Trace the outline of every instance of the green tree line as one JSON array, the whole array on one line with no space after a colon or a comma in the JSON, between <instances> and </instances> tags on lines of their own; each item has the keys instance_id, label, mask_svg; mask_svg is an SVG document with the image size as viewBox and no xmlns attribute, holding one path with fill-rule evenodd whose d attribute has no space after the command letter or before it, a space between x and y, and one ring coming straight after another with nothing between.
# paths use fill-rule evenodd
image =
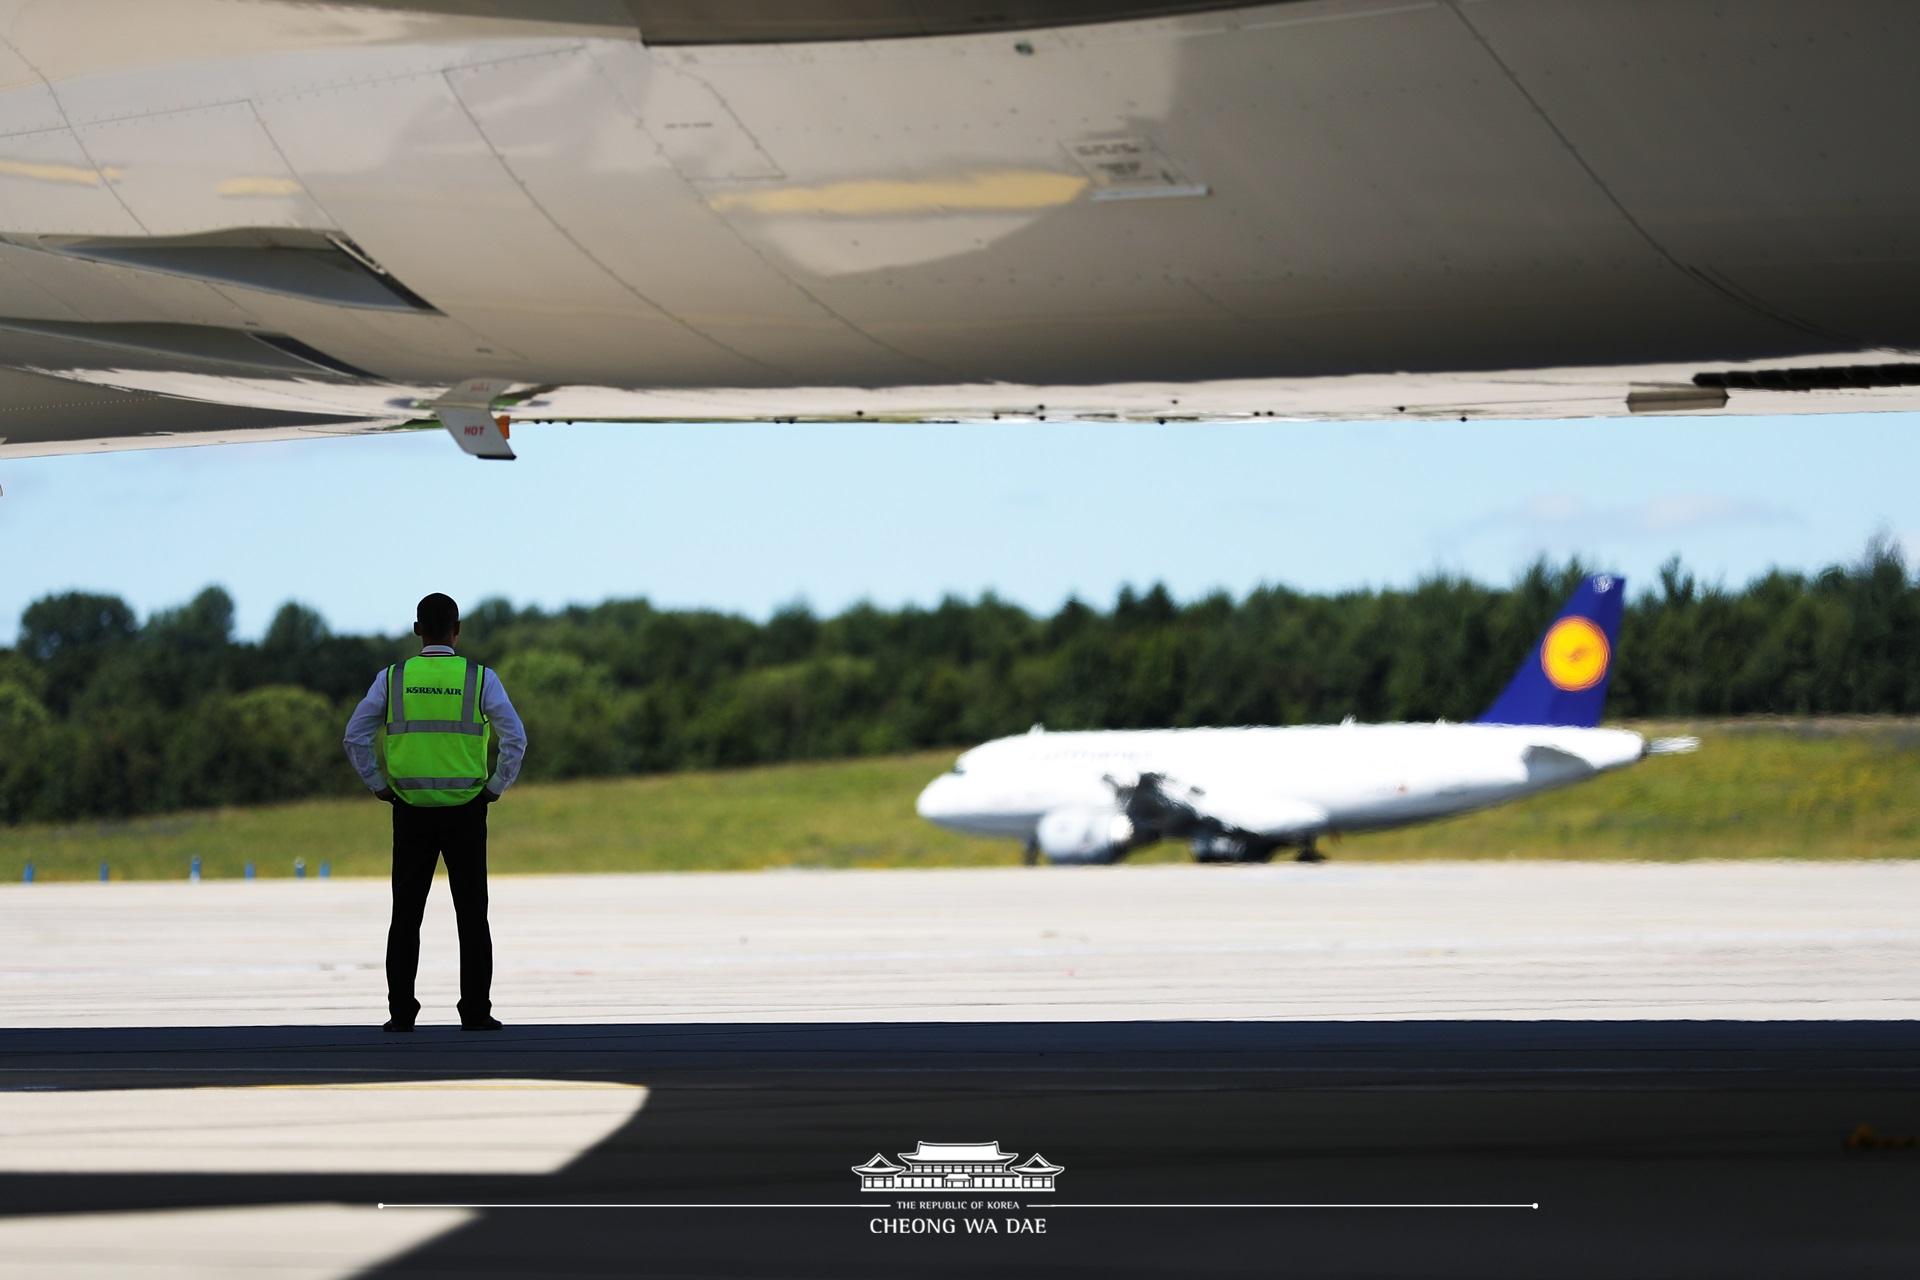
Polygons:
<instances>
[{"instance_id":1,"label":"green tree line","mask_svg":"<svg viewBox=\"0 0 1920 1280\"><path fill-rule=\"evenodd\" d=\"M1104 610L1074 599L1044 617L992 597L889 610L862 603L828 618L795 604L761 622L721 612L661 609L639 599L546 611L488 599L466 614L461 650L498 669L531 734L524 778L553 779L883 753L980 741L1040 722L1057 729L1473 718L1492 698L1587 568L1540 562L1503 589L1438 575L1405 589L1308 594L1277 586L1177 603L1162 586L1125 590ZM359 785L338 745L346 717L378 668L418 649L411 635L337 636L314 609L284 604L259 642L235 639L232 598L211 586L185 604L144 619L115 596L78 592L43 597L24 610L15 648L0 651L0 822L75 820L352 792ZM1609 716L1920 712L1920 587L1894 546L1876 539L1857 562L1809 575L1776 570L1737 589L1699 582L1675 560L1629 598L1609 700Z\"/></svg>"}]
</instances>

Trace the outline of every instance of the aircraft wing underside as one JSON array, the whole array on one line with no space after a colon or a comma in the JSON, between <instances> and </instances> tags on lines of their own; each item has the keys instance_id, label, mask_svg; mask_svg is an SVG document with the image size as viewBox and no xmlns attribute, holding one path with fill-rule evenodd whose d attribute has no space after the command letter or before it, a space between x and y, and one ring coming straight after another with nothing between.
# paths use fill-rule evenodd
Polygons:
<instances>
[{"instance_id":1,"label":"aircraft wing underside","mask_svg":"<svg viewBox=\"0 0 1920 1280\"><path fill-rule=\"evenodd\" d=\"M145 0L138 5L0 0L0 368L66 380L7 379L23 400L0 414L0 457L423 426L459 407L470 447L499 415L516 421L1550 419L1653 413L1857 412L1919 408L1920 176L1900 163L1920 116L1909 82L1920 8L1895 0L1616 3L1138 0L928 0L908 6L849 0L356 0Z\"/></svg>"},{"instance_id":2,"label":"aircraft wing underside","mask_svg":"<svg viewBox=\"0 0 1920 1280\"><path fill-rule=\"evenodd\" d=\"M1727 375L1699 374L1689 366L1536 370L1489 374L1390 374L1311 379L1244 379L1183 383L1150 382L1081 386L980 383L891 387L669 387L557 386L503 381L492 412L513 422L848 422L1090 421L1184 423L1245 421L1552 420L1644 413L1842 413L1918 411L1920 364L1888 363L1874 352L1801 368L1788 361L1759 362ZM342 377L320 369L292 376L165 357L92 359L93 350L76 343L57 355L45 336L0 333L0 458L361 434L436 426L434 406L450 385L399 384Z\"/></svg>"}]
</instances>

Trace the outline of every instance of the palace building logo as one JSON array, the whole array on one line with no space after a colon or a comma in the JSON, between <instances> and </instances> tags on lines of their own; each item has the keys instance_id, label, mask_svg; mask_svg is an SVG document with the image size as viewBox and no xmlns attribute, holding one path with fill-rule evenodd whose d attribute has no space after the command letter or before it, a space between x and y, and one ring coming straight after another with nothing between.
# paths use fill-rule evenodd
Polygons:
<instances>
[{"instance_id":1,"label":"palace building logo","mask_svg":"<svg viewBox=\"0 0 1920 1280\"><path fill-rule=\"evenodd\" d=\"M1549 630L1541 646L1540 658L1542 669L1551 683L1561 691L1578 692L1594 687L1606 675L1610 656L1608 640L1601 628L1585 617L1568 616L1555 623Z\"/></svg>"},{"instance_id":2,"label":"palace building logo","mask_svg":"<svg viewBox=\"0 0 1920 1280\"><path fill-rule=\"evenodd\" d=\"M923 1190L961 1192L980 1190L1014 1190L1051 1193L1064 1167L1048 1162L1038 1151L1016 1165L1018 1154L1002 1152L997 1141L982 1143L918 1143L915 1152L900 1153L896 1162L877 1152L863 1164L850 1167L860 1179L862 1191Z\"/></svg>"}]
</instances>

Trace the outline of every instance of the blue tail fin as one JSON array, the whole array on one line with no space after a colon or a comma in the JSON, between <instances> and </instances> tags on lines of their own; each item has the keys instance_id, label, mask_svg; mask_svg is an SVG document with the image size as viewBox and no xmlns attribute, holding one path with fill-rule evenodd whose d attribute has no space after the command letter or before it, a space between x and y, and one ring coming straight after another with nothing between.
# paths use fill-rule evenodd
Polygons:
<instances>
[{"instance_id":1,"label":"blue tail fin","mask_svg":"<svg viewBox=\"0 0 1920 1280\"><path fill-rule=\"evenodd\" d=\"M1480 718L1481 723L1594 727L1600 720L1615 655L1624 599L1624 578L1597 574L1584 580L1521 665L1506 688Z\"/></svg>"}]
</instances>

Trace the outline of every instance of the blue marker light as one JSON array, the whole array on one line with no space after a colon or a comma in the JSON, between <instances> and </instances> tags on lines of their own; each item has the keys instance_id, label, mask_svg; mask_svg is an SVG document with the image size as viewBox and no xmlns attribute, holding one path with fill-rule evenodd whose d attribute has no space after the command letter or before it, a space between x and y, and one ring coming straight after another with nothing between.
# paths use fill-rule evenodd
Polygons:
<instances>
[{"instance_id":1,"label":"blue marker light","mask_svg":"<svg viewBox=\"0 0 1920 1280\"><path fill-rule=\"evenodd\" d=\"M99 881L104 883L109 880L109 866L108 862L103 860L99 866Z\"/></svg>"},{"instance_id":2,"label":"blue marker light","mask_svg":"<svg viewBox=\"0 0 1920 1280\"><path fill-rule=\"evenodd\" d=\"M250 880L255 878L255 867L252 861L245 862L244 873L244 877Z\"/></svg>"},{"instance_id":3,"label":"blue marker light","mask_svg":"<svg viewBox=\"0 0 1920 1280\"><path fill-rule=\"evenodd\" d=\"M23 878L23 883L33 883L35 879L35 867L33 862L29 858L24 865Z\"/></svg>"},{"instance_id":4,"label":"blue marker light","mask_svg":"<svg viewBox=\"0 0 1920 1280\"><path fill-rule=\"evenodd\" d=\"M303 858L296 857L294 865L294 870L295 878L304 878L306 871L306 864Z\"/></svg>"},{"instance_id":5,"label":"blue marker light","mask_svg":"<svg viewBox=\"0 0 1920 1280\"><path fill-rule=\"evenodd\" d=\"M196 854L192 856L190 864L190 881L197 884L201 879L201 870L202 866L200 856Z\"/></svg>"},{"instance_id":6,"label":"blue marker light","mask_svg":"<svg viewBox=\"0 0 1920 1280\"><path fill-rule=\"evenodd\" d=\"M320 878L330 878L330 861L323 860L320 865L319 870L319 874Z\"/></svg>"}]
</instances>

